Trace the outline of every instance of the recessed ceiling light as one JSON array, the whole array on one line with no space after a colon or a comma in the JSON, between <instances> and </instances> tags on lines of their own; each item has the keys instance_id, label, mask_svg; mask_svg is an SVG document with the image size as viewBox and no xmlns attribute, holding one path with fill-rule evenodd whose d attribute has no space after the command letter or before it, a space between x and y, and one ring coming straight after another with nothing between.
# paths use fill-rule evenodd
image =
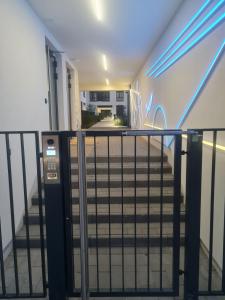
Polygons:
<instances>
[{"instance_id":1,"label":"recessed ceiling light","mask_svg":"<svg viewBox=\"0 0 225 300\"><path fill-rule=\"evenodd\" d=\"M95 14L98 21L101 21L99 22L103 21L103 16L102 5L102 1L100 0L92 0L93 8Z\"/></svg>"},{"instance_id":2,"label":"recessed ceiling light","mask_svg":"<svg viewBox=\"0 0 225 300\"><path fill-rule=\"evenodd\" d=\"M102 56L103 63L103 67L106 72L108 69L107 61L106 56L104 53Z\"/></svg>"}]
</instances>

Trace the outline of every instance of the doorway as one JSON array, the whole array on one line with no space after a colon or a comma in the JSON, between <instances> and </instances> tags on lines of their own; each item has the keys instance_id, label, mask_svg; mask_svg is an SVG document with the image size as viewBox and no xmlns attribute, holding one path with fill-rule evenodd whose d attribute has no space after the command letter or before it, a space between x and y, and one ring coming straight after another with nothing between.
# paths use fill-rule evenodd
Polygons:
<instances>
[{"instance_id":1,"label":"doorway","mask_svg":"<svg viewBox=\"0 0 225 300\"><path fill-rule=\"evenodd\" d=\"M46 45L47 68L48 74L48 86L49 88L48 93L49 113L49 122L50 130L55 131L59 130L59 122L58 101L58 80L57 65L58 67L56 53L49 45Z\"/></svg>"},{"instance_id":2,"label":"doorway","mask_svg":"<svg viewBox=\"0 0 225 300\"><path fill-rule=\"evenodd\" d=\"M72 71L67 66L67 91L68 107L68 124L69 130L72 130L72 94L71 96L72 88Z\"/></svg>"}]
</instances>

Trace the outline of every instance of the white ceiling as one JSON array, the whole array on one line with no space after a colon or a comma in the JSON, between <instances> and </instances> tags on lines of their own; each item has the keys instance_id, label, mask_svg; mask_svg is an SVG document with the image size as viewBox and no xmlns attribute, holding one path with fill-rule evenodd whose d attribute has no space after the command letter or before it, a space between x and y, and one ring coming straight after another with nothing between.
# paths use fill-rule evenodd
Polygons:
<instances>
[{"instance_id":1,"label":"white ceiling","mask_svg":"<svg viewBox=\"0 0 225 300\"><path fill-rule=\"evenodd\" d=\"M132 81L147 57L150 51L159 38L163 33L179 6L183 0L27 0L37 14L42 20L50 31L61 44L70 58L78 68L81 89L120 88L126 88ZM104 71L102 55L106 55L108 70ZM105 78L109 79L110 87L106 86Z\"/></svg>"}]
</instances>

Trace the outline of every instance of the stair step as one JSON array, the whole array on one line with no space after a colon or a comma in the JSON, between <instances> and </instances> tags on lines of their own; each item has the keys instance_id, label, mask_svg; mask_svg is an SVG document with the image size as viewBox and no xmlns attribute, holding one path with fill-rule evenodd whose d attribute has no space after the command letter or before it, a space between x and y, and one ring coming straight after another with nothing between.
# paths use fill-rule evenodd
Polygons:
<instances>
[{"instance_id":1,"label":"stair step","mask_svg":"<svg viewBox=\"0 0 225 300\"><path fill-rule=\"evenodd\" d=\"M109 158L106 156L98 156L95 158L92 156L88 156L90 157L86 157L86 162L89 163L108 163L108 158L110 163L121 163L121 156L110 156ZM133 156L123 156L123 162L127 163L134 162L136 161L137 163L141 162L148 162L148 157L147 155L145 156L136 156L136 158ZM161 160L162 160L160 155L156 155L154 156L150 156L149 161L150 162L161 162ZM78 163L78 158L76 157L71 157L71 163ZM168 158L165 154L162 161L167 162L168 160Z\"/></svg>"},{"instance_id":2,"label":"stair step","mask_svg":"<svg viewBox=\"0 0 225 300\"><path fill-rule=\"evenodd\" d=\"M122 223L122 221L125 223L135 223L144 223L148 222L148 216L146 215L136 215L136 217L133 215L124 215L123 217L120 215L111 215L110 220L111 223L118 223L118 224ZM29 216L29 224L32 225L36 224L37 226L40 222L40 219L38 214L34 214ZM106 223L106 225L109 221L109 216L107 215L101 215L97 217L97 220L98 224ZM173 215L171 214L163 214L162 218L164 223L168 223L173 221ZM155 223L160 221L160 215L158 214L154 214L149 217L151 223ZM96 222L96 216L94 215L89 215L88 218L88 223L91 224L95 224ZM79 216L73 216L72 219L73 224L79 224L80 220L79 221ZM185 222L185 214L181 212L181 222ZM26 224L26 221L24 216L24 224ZM44 221L45 224L45 217L43 217Z\"/></svg>"},{"instance_id":3,"label":"stair step","mask_svg":"<svg viewBox=\"0 0 225 300\"><path fill-rule=\"evenodd\" d=\"M148 187L148 183L151 187L160 187L161 185L161 180L159 179L153 179L148 182L147 180L135 180L137 181L131 180L123 180L123 183L121 180L115 181L110 180L110 182L107 181L109 180L102 180L98 177L95 183L95 181L87 181L87 188L90 189L94 189L95 187L100 188L106 188L110 185L110 188L122 188L120 187L129 188L127 187L135 189L134 188L136 185L136 188L144 188ZM163 179L163 186L166 187L171 187L175 184L174 183L172 179ZM78 189L79 187L79 183L77 182L72 181L71 185L72 189Z\"/></svg>"},{"instance_id":4,"label":"stair step","mask_svg":"<svg viewBox=\"0 0 225 300\"><path fill-rule=\"evenodd\" d=\"M122 202L125 204L131 204L135 203L135 197L129 196L131 197L125 196L124 195L123 199L119 196L113 196L111 197L110 198L110 204L121 204ZM160 203L160 195L156 195L154 196L150 196L149 198L149 202L153 204ZM108 196L104 197L98 197L97 196L97 204L108 204L109 200ZM148 203L148 197L146 196L137 196L136 201L136 203ZM175 200L173 195L169 195L167 196L163 196L163 203L171 203ZM39 203L39 199L37 195L32 198L32 205L38 205ZM96 202L96 201L95 197L91 197L87 198L87 203L90 204L95 204ZM77 197L73 197L72 200L72 204L78 204L79 202L79 198ZM181 202L183 202L183 196L181 196ZM43 197L43 202L44 204L45 200Z\"/></svg>"},{"instance_id":5,"label":"stair step","mask_svg":"<svg viewBox=\"0 0 225 300\"><path fill-rule=\"evenodd\" d=\"M134 174L134 164L129 164L131 165L125 164L127 165L123 164L123 168L121 168L121 164L111 164L108 170L108 164L101 164L101 166L97 165L96 167L96 171L97 175L108 175L109 172L111 174L109 175L121 174L122 170L124 175L129 174ZM136 167L136 174L148 174L148 173L152 174L156 174L161 173L161 166L162 165L158 164L155 166L150 166L149 170L148 171L148 166L146 163L141 165L144 165L142 166L141 167L139 163ZM86 166L86 174L89 175L94 175L95 173L95 169L94 164L90 165L90 164ZM171 166L168 164L165 166L163 166L163 173L165 174L169 174L173 171L172 170ZM74 175L78 175L79 172L76 164L72 164L71 169L71 174Z\"/></svg>"},{"instance_id":6,"label":"stair step","mask_svg":"<svg viewBox=\"0 0 225 300\"><path fill-rule=\"evenodd\" d=\"M160 214L160 203L152 204L148 205L148 203L136 203L136 206L133 202L133 204L119 204L121 205L115 204L110 204L110 206L107 204L98 204L97 207L96 207L96 204L89 204L87 207L87 213L90 214L96 214L96 208L98 209L97 210L98 216L103 215L109 215L109 207L110 209L110 215L121 215L123 209L124 216L125 215L134 215L136 209L136 214L142 215L146 216L148 213L148 207L150 214ZM173 203L165 203L167 204L163 204L163 214L172 214L173 212ZM75 217L75 215L79 215L79 204L73 204L72 207L72 213ZM29 211L29 214L39 214L39 207L37 206L32 206ZM181 212L185 211L185 207L181 202ZM44 211L44 206L43 209Z\"/></svg>"},{"instance_id":7,"label":"stair step","mask_svg":"<svg viewBox=\"0 0 225 300\"><path fill-rule=\"evenodd\" d=\"M96 240L95 238L89 238L88 241L88 246L91 248L98 246L99 247L123 247L148 247L149 245L152 247L160 247L161 243L160 237L154 237L146 238L138 237L135 239L134 237L128 238L130 237L123 238L125 239L112 237L111 239L107 238L100 238ZM165 247L172 247L174 242L174 238L172 237L163 237L162 240L162 246ZM40 248L40 239L36 238L31 238L30 241L30 246L32 249L35 248ZM27 243L25 239L18 239L17 237L16 242L16 247L22 249L20 248L25 248L27 247ZM73 239L73 247L75 248L79 248L80 246L80 240L78 239ZM185 241L185 237L181 237L180 240L180 245L183 246ZM44 242L46 246L46 239Z\"/></svg>"},{"instance_id":8,"label":"stair step","mask_svg":"<svg viewBox=\"0 0 225 300\"><path fill-rule=\"evenodd\" d=\"M151 186L148 194L148 189L147 186L145 187L136 187L136 189L133 187L123 187L123 195L125 196L129 196L134 197L135 195L135 189L136 191L136 197L143 196L149 196L147 195L154 196L160 196L161 194L161 190L160 186ZM97 191L97 197L108 197L109 195L109 191L108 187L103 187L105 188L98 188ZM122 189L121 187L119 188L114 187L114 188L110 187L110 196L113 197L121 197L121 193ZM166 187L164 186L162 190L163 197L164 196L173 195L173 186ZM96 196L96 192L94 188L90 189L87 189L87 197L94 197ZM72 189L72 197L78 197L79 195L79 190L77 189Z\"/></svg>"},{"instance_id":9,"label":"stair step","mask_svg":"<svg viewBox=\"0 0 225 300\"><path fill-rule=\"evenodd\" d=\"M88 238L96 238L96 231L99 238L108 238L111 234L111 237L122 237L122 231L124 237L134 237L136 231L136 237L143 237L143 238L160 236L161 227L159 222L155 223L138 223L135 227L135 223L114 223L110 224L108 222L104 223L88 224ZM173 236L173 223L167 223L166 226L162 222L162 234L164 237ZM40 227L35 225L30 225L29 230L29 236L32 238L40 238ZM80 238L80 224L73 224L72 226L73 238ZM26 238L26 229L24 225L21 230L17 234L17 238L23 239ZM181 235L184 235L184 228L185 224L181 223L180 229L181 231ZM44 229L45 232L45 226Z\"/></svg>"},{"instance_id":10,"label":"stair step","mask_svg":"<svg viewBox=\"0 0 225 300\"><path fill-rule=\"evenodd\" d=\"M136 198L143 197L148 197L148 188L146 187L136 187L136 194ZM155 197L160 197L161 193L161 188L159 187L150 187L149 190L149 194L150 198ZM97 198L101 198L103 197L108 199L109 195L109 191L108 187L106 188L98 188L97 191ZM163 199L168 197L173 197L173 186L167 187L164 186L162 190L163 195ZM110 188L110 198L116 197L120 197L121 199L121 194L122 188L118 189L119 188ZM132 197L133 199L134 195L135 189L131 188L123 187L123 193L124 197ZM96 196L95 189L87 189L87 198L95 198ZM72 198L78 198L79 196L79 190L77 189L72 189ZM43 198L44 196L44 190L42 196Z\"/></svg>"},{"instance_id":11,"label":"stair step","mask_svg":"<svg viewBox=\"0 0 225 300\"><path fill-rule=\"evenodd\" d=\"M108 188L108 186L111 188L117 188L121 187L125 188L129 187L134 188L147 188L148 186L153 187L160 187L162 183L163 187L170 187L174 185L174 177L170 174L163 174L162 179L160 174L151 174L149 180L148 179L147 175L140 174L136 175L132 174L123 175L123 182L121 174L117 174L115 175L110 175L110 180L104 175L88 175L86 181L87 179L87 188L92 189L96 187L99 188ZM72 175L71 180L71 189L79 189L78 177L77 175Z\"/></svg>"}]
</instances>

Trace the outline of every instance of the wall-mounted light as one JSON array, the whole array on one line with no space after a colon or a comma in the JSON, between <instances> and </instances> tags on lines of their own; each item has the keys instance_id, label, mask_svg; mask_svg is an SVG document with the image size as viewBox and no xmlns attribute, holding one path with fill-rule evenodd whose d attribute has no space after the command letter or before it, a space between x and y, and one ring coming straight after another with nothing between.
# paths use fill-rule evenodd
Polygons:
<instances>
[{"instance_id":1,"label":"wall-mounted light","mask_svg":"<svg viewBox=\"0 0 225 300\"><path fill-rule=\"evenodd\" d=\"M105 54L103 54L102 57L103 67L106 72L108 69L107 59Z\"/></svg>"},{"instance_id":2,"label":"wall-mounted light","mask_svg":"<svg viewBox=\"0 0 225 300\"><path fill-rule=\"evenodd\" d=\"M106 85L109 86L109 79L107 78L104 80L106 81Z\"/></svg>"},{"instance_id":3,"label":"wall-mounted light","mask_svg":"<svg viewBox=\"0 0 225 300\"><path fill-rule=\"evenodd\" d=\"M102 1L100 0L92 0L92 4L94 13L98 21L101 22L103 21L103 14L102 5Z\"/></svg>"}]
</instances>

